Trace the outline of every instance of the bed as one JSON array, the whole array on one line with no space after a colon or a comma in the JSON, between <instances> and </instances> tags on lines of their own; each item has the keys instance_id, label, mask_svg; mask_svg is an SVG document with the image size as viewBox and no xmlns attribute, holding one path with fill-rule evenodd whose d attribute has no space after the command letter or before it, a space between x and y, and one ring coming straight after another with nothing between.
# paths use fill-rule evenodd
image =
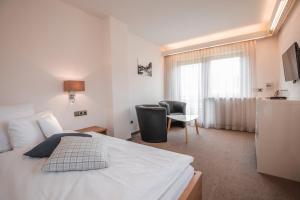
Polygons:
<instances>
[{"instance_id":1,"label":"bed","mask_svg":"<svg viewBox=\"0 0 300 200\"><path fill-rule=\"evenodd\" d=\"M74 171L70 172L46 173L41 171L42 166L47 159L35 159L23 155L23 153L32 148L32 145L20 148L0 154L0 199L11 200L31 200L35 199L42 200L48 200L52 199L59 200L78 200L87 199L91 200L138 199L151 200L155 199L170 200L178 199L183 200L192 200L201 199L201 172L195 172L193 167L190 165L193 161L192 157L131 142L95 133L90 132L91 136L101 138L107 147L109 152L110 165L107 169L85 171L81 172Z\"/></svg>"}]
</instances>

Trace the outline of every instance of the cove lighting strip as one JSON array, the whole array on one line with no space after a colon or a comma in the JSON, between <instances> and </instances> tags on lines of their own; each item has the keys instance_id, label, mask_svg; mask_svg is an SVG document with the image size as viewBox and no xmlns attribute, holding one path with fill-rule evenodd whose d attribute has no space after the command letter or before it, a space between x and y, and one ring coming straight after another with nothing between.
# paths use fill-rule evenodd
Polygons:
<instances>
[{"instance_id":1,"label":"cove lighting strip","mask_svg":"<svg viewBox=\"0 0 300 200\"><path fill-rule=\"evenodd\" d=\"M281 0L279 4L278 8L275 15L270 28L270 31L273 32L275 31L282 16L287 5L288 1L289 0Z\"/></svg>"}]
</instances>

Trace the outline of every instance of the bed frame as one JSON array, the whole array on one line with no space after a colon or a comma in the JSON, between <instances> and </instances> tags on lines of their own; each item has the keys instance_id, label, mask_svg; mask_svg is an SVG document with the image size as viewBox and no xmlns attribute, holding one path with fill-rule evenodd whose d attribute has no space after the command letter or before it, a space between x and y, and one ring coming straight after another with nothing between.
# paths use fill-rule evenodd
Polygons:
<instances>
[{"instance_id":1,"label":"bed frame","mask_svg":"<svg viewBox=\"0 0 300 200\"><path fill-rule=\"evenodd\" d=\"M191 180L188 185L183 192L180 197L179 200L202 200L202 173L199 171L195 171L193 178Z\"/></svg>"}]
</instances>

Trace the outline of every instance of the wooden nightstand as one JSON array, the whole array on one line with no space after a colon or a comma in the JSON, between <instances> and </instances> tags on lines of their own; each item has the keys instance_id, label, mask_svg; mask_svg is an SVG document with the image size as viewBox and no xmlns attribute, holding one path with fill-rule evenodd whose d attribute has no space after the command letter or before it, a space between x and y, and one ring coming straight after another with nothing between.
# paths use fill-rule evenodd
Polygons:
<instances>
[{"instance_id":1,"label":"wooden nightstand","mask_svg":"<svg viewBox=\"0 0 300 200\"><path fill-rule=\"evenodd\" d=\"M77 131L82 132L93 132L100 133L106 135L107 135L107 129L102 127L96 126L93 126L89 127L77 130Z\"/></svg>"}]
</instances>

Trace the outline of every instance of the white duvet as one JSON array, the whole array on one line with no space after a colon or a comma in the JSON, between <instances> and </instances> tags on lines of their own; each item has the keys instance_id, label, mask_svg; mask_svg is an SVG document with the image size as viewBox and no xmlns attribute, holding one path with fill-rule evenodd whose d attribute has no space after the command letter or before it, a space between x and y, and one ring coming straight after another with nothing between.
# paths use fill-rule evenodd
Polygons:
<instances>
[{"instance_id":1,"label":"white duvet","mask_svg":"<svg viewBox=\"0 0 300 200\"><path fill-rule=\"evenodd\" d=\"M193 160L193 158L189 156L158 149L99 134L92 133L94 137L100 137L108 148L110 163L109 168L104 169L79 172L71 172L47 173L41 172L41 168L47 159L35 159L24 156L22 154L33 147L28 147L0 154L0 200L87 200L132 200L136 199L151 200L159 199L164 193Z\"/></svg>"}]
</instances>

